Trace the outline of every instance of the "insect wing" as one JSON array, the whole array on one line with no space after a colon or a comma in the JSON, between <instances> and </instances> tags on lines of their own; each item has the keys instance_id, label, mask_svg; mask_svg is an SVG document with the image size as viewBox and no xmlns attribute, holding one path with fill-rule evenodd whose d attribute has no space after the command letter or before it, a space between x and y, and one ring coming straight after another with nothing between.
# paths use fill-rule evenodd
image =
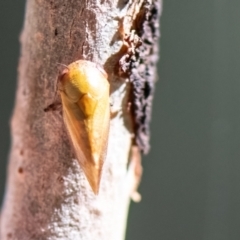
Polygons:
<instances>
[{"instance_id":1,"label":"insect wing","mask_svg":"<svg viewBox=\"0 0 240 240\"><path fill-rule=\"evenodd\" d=\"M109 99L97 101L92 115L85 116L82 110L82 106L85 102L72 103L68 101L67 97L63 94L62 95L64 121L68 131L76 156L86 176L91 187L95 194L97 194L99 189L101 174L103 163L105 159L107 148L108 137L109 129L110 113L109 106Z\"/></svg>"}]
</instances>

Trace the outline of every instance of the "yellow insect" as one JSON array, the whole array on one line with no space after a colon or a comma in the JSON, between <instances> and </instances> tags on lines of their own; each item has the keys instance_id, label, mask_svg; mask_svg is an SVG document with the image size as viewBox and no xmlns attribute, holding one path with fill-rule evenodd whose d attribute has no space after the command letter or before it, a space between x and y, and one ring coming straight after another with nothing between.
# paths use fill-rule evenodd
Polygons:
<instances>
[{"instance_id":1,"label":"yellow insect","mask_svg":"<svg viewBox=\"0 0 240 240\"><path fill-rule=\"evenodd\" d=\"M90 185L94 193L97 194L99 189L102 167L106 156L109 130L110 116L110 102L109 98L110 92L110 86L108 81L106 72L96 64L92 62L84 60L80 60L69 64L59 77L58 84L58 90L60 94L62 102L64 121L78 161L85 174Z\"/></svg>"}]
</instances>

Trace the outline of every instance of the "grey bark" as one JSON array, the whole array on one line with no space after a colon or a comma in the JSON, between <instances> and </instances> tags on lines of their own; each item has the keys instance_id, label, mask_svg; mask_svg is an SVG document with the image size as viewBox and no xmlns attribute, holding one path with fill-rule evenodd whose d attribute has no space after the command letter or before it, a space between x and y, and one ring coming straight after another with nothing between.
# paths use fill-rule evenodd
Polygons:
<instances>
[{"instance_id":1,"label":"grey bark","mask_svg":"<svg viewBox=\"0 0 240 240\"><path fill-rule=\"evenodd\" d=\"M7 189L1 216L0 231L1 240L10 239L49 239L120 240L124 239L127 215L130 198L137 184L135 168L134 163L127 168L131 147L134 142L134 128L131 113L128 108L129 102L129 95L132 90L131 74L126 69L126 59L133 63L137 44L128 41L130 36L141 38L141 34L134 32L135 24L139 14L151 14L140 10L147 4L157 6L160 14L160 2L147 0L117 1L109 1L83 0L79 1L59 0L27 0L24 26L21 38L22 47L19 68L18 86L14 111L11 124L12 143L8 170ZM57 63L68 64L80 59L85 59L101 64L108 73L111 87L111 110L114 114L111 120L109 141L106 161L104 165L99 195L94 195L73 153L66 131L60 111L44 112L44 110L54 99L59 68ZM151 51L148 57L156 56L156 51ZM157 38L151 43L154 50L156 46Z\"/></svg>"}]
</instances>

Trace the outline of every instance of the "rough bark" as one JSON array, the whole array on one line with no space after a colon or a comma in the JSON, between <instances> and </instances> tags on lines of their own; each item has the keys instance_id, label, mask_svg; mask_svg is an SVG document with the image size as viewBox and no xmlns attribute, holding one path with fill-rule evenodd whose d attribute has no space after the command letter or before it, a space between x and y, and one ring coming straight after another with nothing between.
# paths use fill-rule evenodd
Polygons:
<instances>
[{"instance_id":1,"label":"rough bark","mask_svg":"<svg viewBox=\"0 0 240 240\"><path fill-rule=\"evenodd\" d=\"M141 106L146 108L141 102L141 91L136 91L136 82L140 83L149 70L142 71L141 78L137 77L133 70L142 69L141 64L133 65L141 59L147 59L144 64L151 63L149 68L154 69L156 64L157 44L157 34L148 35L150 42L144 40L144 26L152 27L151 33L157 32L157 25L146 23L157 23L160 12L160 1L141 0L125 1L109 1L83 0L79 1L59 0L27 0L24 28L21 37L22 50L19 66L19 76L15 107L11 123L12 141L8 172L7 188L1 217L0 234L1 239L79 239L90 240L95 239L104 240L109 239L120 240L124 239L126 222L130 197L136 184L136 180L134 164L127 168L131 145L136 142L143 151L142 145L132 139L135 132L135 140L141 131L141 122L132 116L129 107L130 96L133 95L133 105L140 106L133 109L133 113L141 111ZM56 90L56 83L59 72L57 63L68 64L80 59L86 59L103 65L108 74L111 87L111 110L114 114L111 120L107 157L104 165L99 195L94 195L73 153L63 121L61 111L47 112L43 110L53 101ZM144 49L149 45L147 54L136 41L132 40L137 38L142 39ZM153 94L147 94L143 99L151 98ZM139 52L144 53L144 57L139 56ZM149 120L149 112L145 111ZM153 76L150 81L153 86ZM153 16L157 19L151 20Z\"/></svg>"}]
</instances>

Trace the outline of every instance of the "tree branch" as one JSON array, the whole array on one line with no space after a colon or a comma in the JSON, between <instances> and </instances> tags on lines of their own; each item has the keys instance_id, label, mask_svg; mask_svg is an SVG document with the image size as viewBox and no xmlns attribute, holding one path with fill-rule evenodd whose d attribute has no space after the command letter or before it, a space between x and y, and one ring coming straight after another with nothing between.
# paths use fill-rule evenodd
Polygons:
<instances>
[{"instance_id":1,"label":"tree branch","mask_svg":"<svg viewBox=\"0 0 240 240\"><path fill-rule=\"evenodd\" d=\"M129 103L135 77L132 70L139 68L132 64L142 58L134 52L139 53L138 41L135 41L136 37L144 39L144 26L151 21L150 17L154 15L157 21L160 14L159 2L153 0L115 1L107 1L83 0L79 1L59 0L52 1L44 0L27 0L24 28L21 37L22 50L19 66L19 79L14 112L11 123L12 137L12 143L8 173L7 189L1 218L0 233L1 239L90 239L109 239L120 240L124 239L126 221L130 197L138 184L137 161L133 160L127 171L127 166L131 147L134 142L133 136L140 128L135 131L135 126L139 124L138 120L134 122L129 109ZM111 87L111 112L114 112L111 119L107 156L104 165L99 195L94 195L73 153L62 117L62 111L44 112L45 108L53 101L56 91L57 78L59 73L57 63L68 64L80 59L86 59L102 65L108 74ZM157 49L157 34L150 44L151 50L148 54L144 53L145 58L154 59L150 61L151 69L155 69ZM137 159L135 153L132 159ZM140 46L147 46L145 42Z\"/></svg>"}]
</instances>

